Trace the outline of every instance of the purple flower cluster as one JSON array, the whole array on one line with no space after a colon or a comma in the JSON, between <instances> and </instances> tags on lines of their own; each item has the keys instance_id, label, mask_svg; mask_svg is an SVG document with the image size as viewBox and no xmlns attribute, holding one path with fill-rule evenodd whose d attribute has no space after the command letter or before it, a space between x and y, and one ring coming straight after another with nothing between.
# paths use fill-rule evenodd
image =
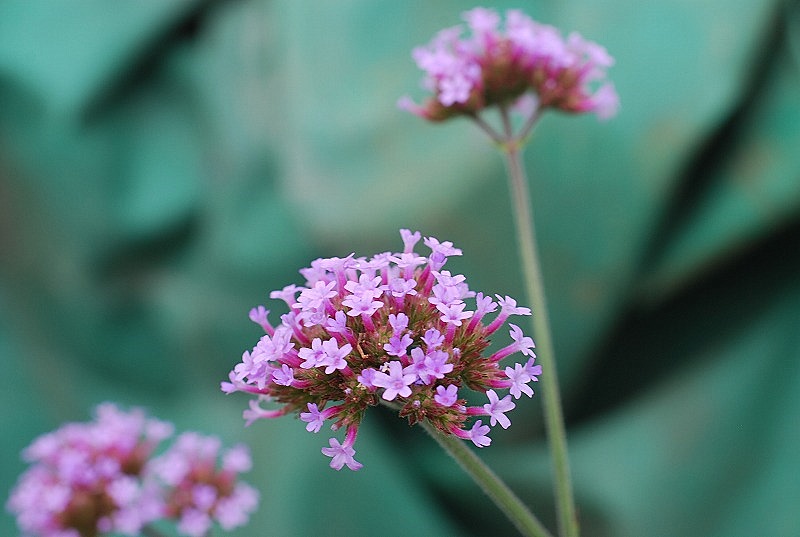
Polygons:
<instances>
[{"instance_id":1,"label":"purple flower cluster","mask_svg":"<svg viewBox=\"0 0 800 537\"><path fill-rule=\"evenodd\" d=\"M200 435L191 431L179 435L167 452L153 460L149 468L152 473L166 488L164 516L177 520L179 532L192 537L202 537L208 534L213 522L217 521L223 529L229 530L247 523L250 514L257 506L259 496L257 491L249 485L237 481L238 474L251 470L251 461L249 451L244 445L238 445L221 453L221 443L217 437ZM217 462L221 457L221 467L217 468Z\"/></svg>"},{"instance_id":2,"label":"purple flower cluster","mask_svg":"<svg viewBox=\"0 0 800 537\"><path fill-rule=\"evenodd\" d=\"M206 534L212 518L227 529L246 523L249 512L256 508L258 493L246 485L236 483L237 474L249 468L249 455L244 446L233 447L224 457L222 471L215 471L214 466L219 440L190 434L180 436L174 447L161 457L153 458L156 447L174 433L172 424L147 417L140 408L125 413L110 402L96 407L96 420L86 423L69 423L36 439L23 453L23 458L31 464L13 489L7 504L8 510L16 515L19 528L26 535L44 537L91 537L112 532L127 535L138 535L147 524L163 518L178 519L180 534L199 537ZM176 495L184 491L202 498L196 511L204 511L206 526L195 520L201 518L194 511L174 509ZM187 436L208 446L204 452L181 449ZM178 481L168 479L184 470L186 474ZM172 465L171 472L165 472L165 465ZM189 506L193 497L183 502Z\"/></svg>"},{"instance_id":3,"label":"purple flower cluster","mask_svg":"<svg viewBox=\"0 0 800 537\"><path fill-rule=\"evenodd\" d=\"M470 291L465 278L443 269L448 257L462 254L451 242L428 237L423 240L431 253L424 257L413 251L422 235L402 229L403 252L383 252L370 258L354 257L319 259L300 271L307 281L305 286L291 285L270 294L271 298L284 300L290 309L274 327L263 305L250 311L250 318L267 332L250 351L246 351L221 387L225 393L246 392L257 396L243 413L248 425L258 419L298 413L308 431L318 433L329 419L333 430L347 429L343 442L333 437L321 452L332 458L330 466L338 470L345 466L353 470L360 469L353 446L366 409L381 403L399 409L399 415L413 424L425 420L439 431L472 441L478 447L488 446L490 427L478 419L470 426L465 425L470 416L488 416L490 425L510 426L506 412L515 408L514 398L534 395L529 383L538 380L542 367L534 364L533 341L509 322L511 343L487 355L491 337L513 315L530 315L530 309L518 306L510 296L494 298ZM463 388L486 394L488 404L468 407ZM521 353L527 360L501 368L500 361L514 353ZM260 403L273 401L280 407L265 410ZM502 397L496 391L506 389L511 393ZM474 309L469 309L466 300L474 300Z\"/></svg>"},{"instance_id":4,"label":"purple flower cluster","mask_svg":"<svg viewBox=\"0 0 800 537\"><path fill-rule=\"evenodd\" d=\"M518 10L508 10L503 25L497 12L490 9L476 8L462 14L472 34L462 38L463 28L458 26L441 30L428 45L414 49L413 58L425 73L424 86L435 95L422 106L416 105L407 96L400 100L399 107L426 119L440 121L459 115L473 115L492 105L504 105L533 109L553 108L572 113L593 112L603 119L613 116L618 108L618 97L613 85L605 81L606 69L615 62L603 47L573 32L565 39L555 27L536 22Z\"/></svg>"}]
</instances>

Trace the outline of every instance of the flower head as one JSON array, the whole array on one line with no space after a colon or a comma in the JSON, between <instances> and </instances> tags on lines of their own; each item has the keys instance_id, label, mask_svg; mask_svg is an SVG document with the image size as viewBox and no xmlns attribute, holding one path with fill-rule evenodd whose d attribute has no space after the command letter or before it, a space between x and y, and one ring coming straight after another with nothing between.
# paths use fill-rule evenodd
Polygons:
<instances>
[{"instance_id":1,"label":"flower head","mask_svg":"<svg viewBox=\"0 0 800 537\"><path fill-rule=\"evenodd\" d=\"M414 252L422 234L401 229L403 252L378 254L372 258L317 259L300 272L307 278L307 287L291 287L299 299L291 307L314 315L285 315L273 335L265 334L234 368L222 389L228 393L239 391L257 396L245 412L247 422L296 412L309 432L319 432L328 421L332 430L347 430L345 441L332 438L323 453L330 456L333 469L362 467L354 458L356 433L368 408L382 403L395 408L412 424L425 420L441 432L473 441L480 448L490 443L487 433L496 423L506 427L511 423L505 414L515 406L511 399L529 391L534 365L500 363L516 353L523 358L532 355L533 341L511 324L511 343L492 354L486 352L494 333L513 315L530 315L530 309L519 307L511 297L498 297L501 312L493 315L498 305L487 295L470 291L465 276L442 270L449 257L463 253L449 242L427 237L422 242L431 252L426 256ZM489 405L466 407L467 390L488 394ZM472 416L489 416L489 425L468 425ZM402 279L404 290L399 298L390 282ZM271 401L277 408L269 410L260 407L260 401ZM498 390L510 389L513 395L499 396Z\"/></svg>"},{"instance_id":2,"label":"flower head","mask_svg":"<svg viewBox=\"0 0 800 537\"><path fill-rule=\"evenodd\" d=\"M200 537L204 536L215 519L225 530L244 524L258 502L258 492L247 485L237 482L237 475L251 468L250 454L244 446L236 446L223 453L221 469L215 467L221 441L213 437L203 437L194 433L183 434L163 456L151 458L158 444L172 435L173 425L147 417L140 408L125 413L110 402L96 407L96 420L86 423L70 423L35 440L22 454L32 466L21 476L8 501L7 508L16 515L19 527L24 534L45 537L94 537L100 534L140 535L145 526L159 519L175 518L179 534Z\"/></svg>"},{"instance_id":3,"label":"flower head","mask_svg":"<svg viewBox=\"0 0 800 537\"><path fill-rule=\"evenodd\" d=\"M23 533L34 535L68 535L76 537L112 531L130 535L136 535L143 525L159 518L162 506L159 494L141 480L148 458L160 442L172 434L172 425L147 417L140 408L125 412L109 402L97 407L95 420L87 423L69 423L36 439L23 453L23 458L32 465L20 478L6 506L14 514Z\"/></svg>"},{"instance_id":4,"label":"flower head","mask_svg":"<svg viewBox=\"0 0 800 537\"><path fill-rule=\"evenodd\" d=\"M421 107L405 96L397 103L401 108L429 120L440 121L459 115L474 115L485 108L496 105L527 108L533 103L539 109L552 108L571 113L595 112L601 120L613 116L618 109L618 98L613 85L605 80L606 70L615 62L603 47L572 32L566 39L556 28L536 22L518 10L507 10L504 23L498 13L490 9L476 8L462 14L469 30L466 35L462 26L445 29L438 33L427 46L415 48L411 56L425 73L423 85L435 94Z\"/></svg>"},{"instance_id":5,"label":"flower head","mask_svg":"<svg viewBox=\"0 0 800 537\"><path fill-rule=\"evenodd\" d=\"M216 520L226 530L245 524L258 503L258 492L246 483L238 481L238 475L252 468L249 452L245 445L238 445L223 452L218 437L201 435L193 432L187 432L180 435L167 451L152 461L148 469L150 478L167 487L164 496L164 517L176 519L178 530L183 534L193 537L205 537Z\"/></svg>"}]
</instances>

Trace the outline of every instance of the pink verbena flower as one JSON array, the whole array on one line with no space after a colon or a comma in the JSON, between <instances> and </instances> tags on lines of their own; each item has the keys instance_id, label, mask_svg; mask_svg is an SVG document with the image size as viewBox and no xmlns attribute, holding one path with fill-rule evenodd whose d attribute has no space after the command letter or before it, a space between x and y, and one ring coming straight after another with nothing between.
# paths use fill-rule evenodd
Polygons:
<instances>
[{"instance_id":1,"label":"pink verbena flower","mask_svg":"<svg viewBox=\"0 0 800 537\"><path fill-rule=\"evenodd\" d=\"M329 439L329 448L322 448L322 453L327 456L332 458L330 465L334 469L339 470L346 465L352 470L359 470L363 465L354 459L355 451L352 447L356 439L357 433L357 427L352 426L348 428L344 443L340 443L336 438Z\"/></svg>"},{"instance_id":2,"label":"pink verbena flower","mask_svg":"<svg viewBox=\"0 0 800 537\"><path fill-rule=\"evenodd\" d=\"M537 109L552 108L571 113L593 112L601 119L609 118L617 112L619 101L613 84L606 81L606 69L615 62L603 47L572 32L566 39L556 28L536 22L518 10L507 10L504 25L499 14L490 9L476 8L463 14L469 30L466 36L462 26L441 30L428 45L414 49L412 57L425 74L423 85L434 95L422 105L417 105L408 97L401 98L397 106L419 116L434 121L445 120L458 115L473 115L490 106L508 106L529 115Z\"/></svg>"},{"instance_id":3,"label":"pink verbena flower","mask_svg":"<svg viewBox=\"0 0 800 537\"><path fill-rule=\"evenodd\" d=\"M160 442L172 434L171 424L146 417L141 408L124 412L109 402L96 407L94 421L86 423L69 423L36 439L23 453L23 458L32 465L20 478L7 503L8 510L16 515L20 529L25 535L82 537L112 532L136 536L144 525L160 517L163 506L158 491L140 480L148 458Z\"/></svg>"},{"instance_id":4,"label":"pink verbena flower","mask_svg":"<svg viewBox=\"0 0 800 537\"><path fill-rule=\"evenodd\" d=\"M243 415L248 424L256 420L296 413L314 434L328 422L332 430L346 429L344 443L333 437L323 452L331 458L330 467L358 469L354 446L357 432L367 409L381 403L392 406L412 425L424 420L443 433L470 440L479 447L489 445L489 425L466 423L474 416L489 416L489 424L506 427L511 423L505 414L515 406L511 398L531 391L527 385L541 369L533 365L533 341L514 325L509 325L511 342L493 354L486 353L493 337L512 315L531 315L529 308L519 307L512 298L497 296L497 302L487 295L470 291L465 277L442 269L448 258L463 253L449 242L429 237L422 241L431 253L426 256L414 252L422 234L401 229L403 252L378 254L370 258L342 258L318 259L299 272L307 278L305 287L292 287L291 295L299 294L298 301L288 300L290 308L315 315L288 314L281 317L281 324L263 336L233 369L221 388L227 393L238 391L256 395ZM467 389L487 395L488 404L466 407ZM499 365L515 354L528 362ZM397 279L403 279L401 298L397 296ZM272 326L259 314L257 323L265 327ZM261 408L260 402L278 404L274 409ZM512 395L500 396L498 390L510 390Z\"/></svg>"},{"instance_id":5,"label":"pink verbena flower","mask_svg":"<svg viewBox=\"0 0 800 537\"><path fill-rule=\"evenodd\" d=\"M242 444L221 452L221 442L217 437L188 432L180 435L169 449L150 463L147 468L148 478L166 486L164 516L176 520L179 532L190 537L202 537L207 535L215 520L226 531L245 524L257 506L259 495L254 488L238 480L239 474L251 470L251 461L248 449Z\"/></svg>"},{"instance_id":6,"label":"pink verbena flower","mask_svg":"<svg viewBox=\"0 0 800 537\"><path fill-rule=\"evenodd\" d=\"M70 423L35 440L22 454L32 465L20 478L6 506L15 516L23 534L44 537L95 537L102 534L140 535L151 522L167 517L176 518L181 535L206 536L208 527L215 520L226 530L245 524L258 499L257 491L236 481L237 475L251 468L249 453L244 446L236 446L222 454L222 469L216 470L215 463L220 444L218 439L185 433L163 456L152 459L156 447L174 432L171 424L147 417L141 409L123 412L109 402L96 407L96 420L88 423Z\"/></svg>"}]
</instances>

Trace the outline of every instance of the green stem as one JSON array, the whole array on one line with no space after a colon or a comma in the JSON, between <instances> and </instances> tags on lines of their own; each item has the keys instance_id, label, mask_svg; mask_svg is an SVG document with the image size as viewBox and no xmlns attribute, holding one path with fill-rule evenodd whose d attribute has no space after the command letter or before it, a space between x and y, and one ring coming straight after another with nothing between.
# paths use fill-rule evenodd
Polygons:
<instances>
[{"instance_id":1,"label":"green stem","mask_svg":"<svg viewBox=\"0 0 800 537\"><path fill-rule=\"evenodd\" d=\"M559 534L563 537L577 537L579 533L570 475L566 437L557 377L544 289L539 262L527 179L521 158L521 142L508 132L508 142L502 145L506 156L517 235L527 293L533 310L532 321L536 345L536 356L542 368L541 378L545 423L553 465L555 498L557 507Z\"/></svg>"},{"instance_id":2,"label":"green stem","mask_svg":"<svg viewBox=\"0 0 800 537\"><path fill-rule=\"evenodd\" d=\"M471 119L476 123L478 127L486 133L495 144L503 144L505 141L504 137L496 132L494 128L490 125L479 115L476 114L471 116Z\"/></svg>"},{"instance_id":3,"label":"green stem","mask_svg":"<svg viewBox=\"0 0 800 537\"><path fill-rule=\"evenodd\" d=\"M504 513L525 537L552 537L550 533L501 479L487 466L482 461L463 440L451 435L444 435L424 420L419 424L434 438L441 447L455 459L464 470L482 489Z\"/></svg>"}]
</instances>

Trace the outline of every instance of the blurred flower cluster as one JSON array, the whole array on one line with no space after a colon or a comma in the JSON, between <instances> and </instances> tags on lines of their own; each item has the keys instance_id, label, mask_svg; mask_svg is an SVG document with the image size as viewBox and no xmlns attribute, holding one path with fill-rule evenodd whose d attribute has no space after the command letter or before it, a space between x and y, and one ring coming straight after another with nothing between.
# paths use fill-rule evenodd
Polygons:
<instances>
[{"instance_id":1,"label":"blurred flower cluster","mask_svg":"<svg viewBox=\"0 0 800 537\"><path fill-rule=\"evenodd\" d=\"M220 453L220 441L215 437L207 437L194 433L182 433L165 453L155 456L158 445L173 435L173 425L147 417L140 408L124 412L110 402L96 407L94 422L69 423L36 439L22 454L31 465L20 478L7 504L9 511L16 515L18 526L25 535L45 537L92 537L110 532L136 536L149 524L161 519L174 519L181 534L196 537L206 536L215 520L225 530L245 524L258 503L258 492L248 485L237 481L239 474L250 469L250 457L246 447L240 445ZM216 463L221 454L221 467Z\"/></svg>"},{"instance_id":2,"label":"blurred flower cluster","mask_svg":"<svg viewBox=\"0 0 800 537\"><path fill-rule=\"evenodd\" d=\"M519 10L509 10L502 25L500 15L492 9L476 8L463 14L471 33L463 38L464 27L457 26L441 30L428 45L414 49L413 58L426 75L422 85L435 95L420 107L408 97L401 98L400 107L426 119L439 121L460 115L474 116L485 108L495 105L512 106L526 115L549 107L572 113L593 112L600 118L612 117L618 109L618 97L613 85L605 80L605 70L613 64L613 59L602 46L585 39L575 32L564 38L557 28L536 22Z\"/></svg>"},{"instance_id":3,"label":"blurred flower cluster","mask_svg":"<svg viewBox=\"0 0 800 537\"><path fill-rule=\"evenodd\" d=\"M249 317L267 332L229 373L229 380L220 386L226 394L238 391L257 395L243 415L248 425L259 418L272 418L296 412L309 432L319 432L329 419L333 430L347 429L343 442L333 437L321 452L332 458L330 466L338 470L345 466L353 470L360 468L353 446L366 409L381 403L394 408L412 425L424 420L442 433L469 440L479 447L490 445L490 425L510 426L506 413L515 407L514 398L534 395L529 384L541 374L541 367L534 364L533 341L515 325L509 323L511 343L489 354L490 337L501 328L511 315L530 315L530 309L518 306L510 296L493 298L470 290L463 275L454 275L443 269L448 257L462 254L451 242L430 237L423 239L430 252L426 257L413 251L422 234L404 229L400 232L405 247L400 253L384 252L374 256L319 259L300 271L307 281L305 286L291 285L270 294L271 298L284 300L290 311L273 327L263 306L252 309ZM464 388L486 395L487 404L469 406ZM517 352L526 360L502 368L500 361ZM478 419L470 427L465 424L472 416L487 416L489 425ZM265 410L260 403L273 401L280 407ZM467 300L474 300L474 310L467 309ZM507 389L511 393L501 397L497 391Z\"/></svg>"}]
</instances>

